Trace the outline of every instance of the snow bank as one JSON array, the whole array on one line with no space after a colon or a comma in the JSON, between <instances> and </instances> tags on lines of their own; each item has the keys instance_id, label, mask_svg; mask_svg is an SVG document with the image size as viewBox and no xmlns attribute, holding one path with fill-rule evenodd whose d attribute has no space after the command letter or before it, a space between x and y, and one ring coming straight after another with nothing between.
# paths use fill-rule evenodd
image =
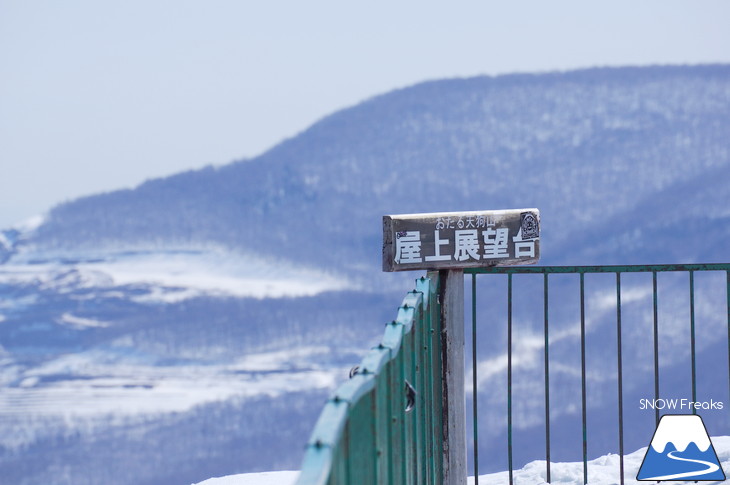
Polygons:
<instances>
[{"instance_id":1,"label":"snow bank","mask_svg":"<svg viewBox=\"0 0 730 485\"><path fill-rule=\"evenodd\" d=\"M299 475L300 471L279 471L277 472L269 472L242 474L224 477L208 479L195 485L293 485Z\"/></svg>"},{"instance_id":2,"label":"snow bank","mask_svg":"<svg viewBox=\"0 0 730 485\"><path fill-rule=\"evenodd\" d=\"M619 483L620 460L618 455L610 454L588 462L588 480L591 485L611 485ZM581 461L571 463L551 463L551 485L583 485L583 465ZM546 484L546 464L544 460L528 463L523 469L513 471L513 480L516 485L541 485ZM644 447L624 457L625 485L639 485L649 483L636 481L635 479L648 448ZM721 464L727 475L730 468L730 436L712 438L712 442ZM479 476L479 483L486 485L509 485L508 471ZM672 484L694 484L694 481L685 482L673 481ZM467 484L475 485L474 477L469 477ZM706 483L721 483L719 482L702 482Z\"/></svg>"},{"instance_id":3,"label":"snow bank","mask_svg":"<svg viewBox=\"0 0 730 485\"><path fill-rule=\"evenodd\" d=\"M235 475L207 480L194 485L293 485L299 474L299 471L283 471ZM588 462L588 476L590 485L613 485L619 483L620 460L618 455L609 454ZM570 463L551 463L551 485L583 485L583 462L572 462ZM518 485L546 485L546 464L543 460L529 463L523 469L513 471L513 482ZM640 485L648 483L634 480L647 450L646 446L624 457L625 485ZM730 470L730 436L712 438L713 444L726 476ZM505 471L479 476L479 483L486 485L509 485L509 474ZM467 485L475 485L475 477L468 477ZM678 485L695 483L696 482L671 482Z\"/></svg>"}]
</instances>

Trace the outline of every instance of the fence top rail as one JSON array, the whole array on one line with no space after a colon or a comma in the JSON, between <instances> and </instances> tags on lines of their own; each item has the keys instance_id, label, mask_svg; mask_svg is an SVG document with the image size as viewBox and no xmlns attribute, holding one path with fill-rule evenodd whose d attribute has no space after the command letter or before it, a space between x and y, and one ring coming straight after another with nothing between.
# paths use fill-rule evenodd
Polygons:
<instances>
[{"instance_id":1,"label":"fence top rail","mask_svg":"<svg viewBox=\"0 0 730 485\"><path fill-rule=\"evenodd\" d=\"M620 273L653 272L694 271L730 271L730 263L701 263L699 264L668 264L646 265L605 265L583 266L500 266L477 268L469 268L464 270L465 274L549 274L572 273Z\"/></svg>"}]
</instances>

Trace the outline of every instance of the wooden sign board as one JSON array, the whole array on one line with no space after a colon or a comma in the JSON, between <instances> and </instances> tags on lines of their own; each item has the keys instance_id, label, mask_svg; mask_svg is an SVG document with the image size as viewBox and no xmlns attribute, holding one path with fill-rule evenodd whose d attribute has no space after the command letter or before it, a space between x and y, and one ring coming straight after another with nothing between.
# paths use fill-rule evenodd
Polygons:
<instances>
[{"instance_id":1,"label":"wooden sign board","mask_svg":"<svg viewBox=\"0 0 730 485\"><path fill-rule=\"evenodd\" d=\"M486 211L432 213L383 216L383 271L390 272L397 271L431 269L461 269L465 268L531 264L538 262L540 247L540 224L539 209L523 209Z\"/></svg>"}]
</instances>

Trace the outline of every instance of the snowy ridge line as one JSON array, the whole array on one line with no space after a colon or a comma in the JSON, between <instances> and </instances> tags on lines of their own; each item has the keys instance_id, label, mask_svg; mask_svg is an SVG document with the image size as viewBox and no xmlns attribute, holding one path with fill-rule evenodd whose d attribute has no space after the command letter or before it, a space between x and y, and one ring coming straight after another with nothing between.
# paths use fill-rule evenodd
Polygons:
<instances>
[{"instance_id":1,"label":"snowy ridge line","mask_svg":"<svg viewBox=\"0 0 730 485\"><path fill-rule=\"evenodd\" d=\"M296 296L312 296L326 291L356 289L355 285L344 277L314 268L302 266L285 260L276 260L255 255L216 249L160 250L149 249L136 251L112 251L91 255L58 254L33 257L33 253L16 256L0 266L0 284L36 284L45 289L55 289L61 292L83 289L109 289L130 286L147 288L147 293L133 297L132 301L173 303L203 295L266 298L276 298Z\"/></svg>"}]
</instances>

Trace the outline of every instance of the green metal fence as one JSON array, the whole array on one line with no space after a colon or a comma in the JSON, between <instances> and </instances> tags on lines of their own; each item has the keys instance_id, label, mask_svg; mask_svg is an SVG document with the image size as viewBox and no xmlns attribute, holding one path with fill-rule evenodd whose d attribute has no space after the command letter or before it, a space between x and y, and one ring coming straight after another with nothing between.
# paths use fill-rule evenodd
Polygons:
<instances>
[{"instance_id":1,"label":"green metal fence","mask_svg":"<svg viewBox=\"0 0 730 485\"><path fill-rule=\"evenodd\" d=\"M441 483L444 451L442 377L443 368L441 306L438 297L442 292L438 273L431 272L417 280L416 290L406 295L395 320L387 324L381 343L367 354L350 380L341 385L324 407L307 446L301 474L296 485L369 484L429 485ZM467 269L463 272L471 277L471 302L473 396L477 396L478 368L477 348L481 339L495 340L495 328L506 327L507 362L506 410L508 480L513 483L513 449L520 444L513 441L513 376L514 275L532 275L540 280L541 295L532 295L532 304L540 306L539 322L543 333L543 369L546 481L551 482L551 398L550 365L551 331L555 310L550 304L558 274L577 279L578 293L570 297L560 296L560 307L574 299L579 309L580 337L580 434L575 438L582 444L583 482L588 483L588 454L590 439L586 376L586 324L590 312L586 304L586 275L605 274L611 279L616 330L612 338L616 351L606 366L616 372L616 421L618 430L616 448L621 462L617 483L623 483L627 472L624 468L624 383L629 378L624 374L625 292L623 288L630 272L647 274L653 308L653 330L646 347L653 355L653 398L661 399L659 347L661 324L659 302L663 297L658 288L659 273L678 273L686 275L691 373L689 385L692 401L698 401L696 355L695 274L703 271L723 274L722 304L727 312L727 332L716 337L726 340L727 355L714 356L718 366L724 367L730 381L730 264L691 264L684 265L582 266L521 266ZM478 333L477 316L480 299L477 290L477 276L486 274L499 275L506 280L506 295L498 300L506 306L505 321L497 321L486 337ZM478 399L473 399L473 472L477 485L479 473ZM650 417L653 426L659 423L660 413L658 408ZM730 391L730 382L726 382L724 392ZM489 394L501 391L489 388Z\"/></svg>"},{"instance_id":2,"label":"green metal fence","mask_svg":"<svg viewBox=\"0 0 730 485\"><path fill-rule=\"evenodd\" d=\"M438 300L438 273L431 273L417 280L416 289L406 295L394 321L387 324L381 343L367 354L349 380L340 386L324 407L309 441L297 485L326 485L385 484L426 485L440 483L443 444L442 425L440 310Z\"/></svg>"},{"instance_id":3,"label":"green metal fence","mask_svg":"<svg viewBox=\"0 0 730 485\"><path fill-rule=\"evenodd\" d=\"M589 480L587 463L590 434L587 423L586 348L586 274L614 274L615 329L614 342L603 345L616 345L615 361L606 363L606 370L616 372L616 416L618 431L617 451L620 458L620 469L617 481L623 485L626 473L624 466L624 383L629 378L624 374L623 335L623 326L622 282L628 273L643 273L651 275L651 280L646 282L652 288L646 293L651 295L653 304L653 341L647 341L647 351L653 353L653 396L655 400L660 400L660 387L659 340L661 325L658 309L660 297L657 281L660 273L686 273L686 290L688 305L688 325L691 368L690 378L687 386L693 402L698 401L697 388L696 321L695 316L695 274L699 272L720 272L725 288L717 294L726 301L720 303L717 308L727 309L727 333L713 336L717 339L726 339L727 355L715 355L716 366L710 371L714 373L723 368L730 380L730 264L690 264L684 265L583 266L536 267L502 267L469 269L464 271L471 276L473 390L477 391L477 345L480 338L477 327L477 309L480 300L477 290L477 275L487 274L507 276L505 299L500 298L506 305L506 322L492 322L506 327L507 365L506 408L507 444L509 483L513 484L513 451L515 447L513 440L513 321L514 302L513 275L535 275L542 280L539 285L543 294L532 295L532 304L540 306L544 343L543 355L546 481L551 482L551 444L550 325L553 312L549 304L553 278L557 275L573 275L577 280L579 291L574 297L579 306L580 333L581 419L581 436L576 436L582 443L583 479L586 484ZM479 476L478 398L473 400L474 445L473 474ZM661 414L658 408L648 416L658 424ZM726 381L722 395L726 396L730 386ZM489 393L502 392L496 389L489 389ZM567 304L564 298L559 304ZM490 335L483 338L494 338Z\"/></svg>"}]
</instances>

